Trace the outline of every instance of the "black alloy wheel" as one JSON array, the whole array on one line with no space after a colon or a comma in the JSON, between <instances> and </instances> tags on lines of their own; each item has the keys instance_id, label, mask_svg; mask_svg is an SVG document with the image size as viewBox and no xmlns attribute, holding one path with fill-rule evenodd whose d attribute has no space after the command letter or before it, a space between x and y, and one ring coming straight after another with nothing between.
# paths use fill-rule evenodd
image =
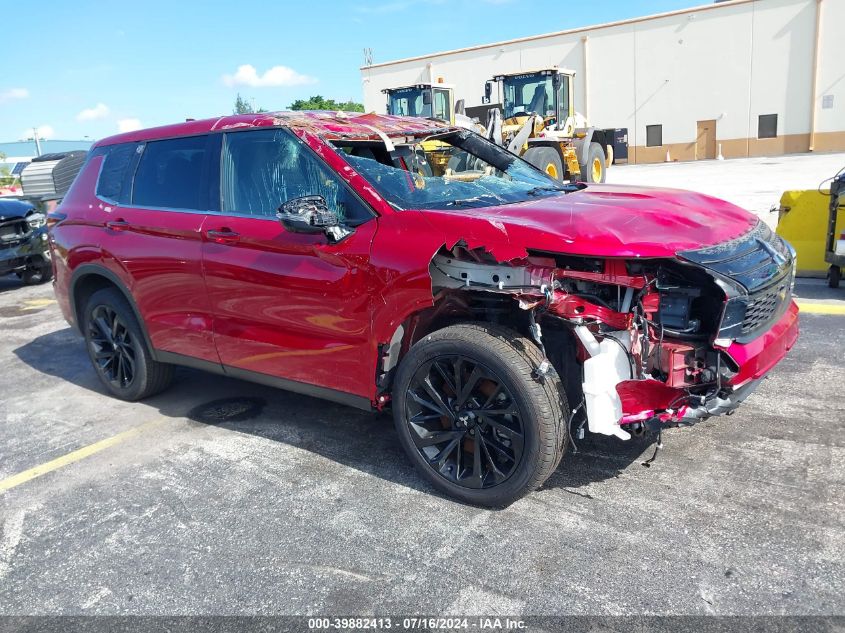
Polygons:
<instances>
[{"instance_id":1,"label":"black alloy wheel","mask_svg":"<svg viewBox=\"0 0 845 633\"><path fill-rule=\"evenodd\" d=\"M462 355L437 356L421 366L414 375L407 391L406 406L411 436L419 453L438 474L453 484L475 489L488 488L502 483L512 475L522 459L524 443L524 430L520 411L511 392L496 373L481 363Z\"/></svg>"},{"instance_id":2,"label":"black alloy wheel","mask_svg":"<svg viewBox=\"0 0 845 633\"><path fill-rule=\"evenodd\" d=\"M448 326L428 334L411 347L401 361L394 380L392 406L397 433L404 450L423 478L439 490L466 503L488 507L504 507L543 484L560 462L567 443L568 402L558 374L552 369L538 376L545 357L533 342L514 330L490 323L468 322Z\"/></svg>"},{"instance_id":3,"label":"black alloy wheel","mask_svg":"<svg viewBox=\"0 0 845 633\"><path fill-rule=\"evenodd\" d=\"M174 366L155 361L135 312L123 294L117 288L109 287L96 291L88 298L81 325L81 329L85 337L88 354L101 382L111 395L126 401L136 401L162 391L172 382Z\"/></svg>"},{"instance_id":4,"label":"black alloy wheel","mask_svg":"<svg viewBox=\"0 0 845 633\"><path fill-rule=\"evenodd\" d=\"M136 375L136 353L132 336L126 324L122 322L116 311L112 307L105 305L98 305L93 310L88 321L88 341L92 358L96 368L103 378L117 389L126 389L131 385Z\"/></svg>"}]
</instances>

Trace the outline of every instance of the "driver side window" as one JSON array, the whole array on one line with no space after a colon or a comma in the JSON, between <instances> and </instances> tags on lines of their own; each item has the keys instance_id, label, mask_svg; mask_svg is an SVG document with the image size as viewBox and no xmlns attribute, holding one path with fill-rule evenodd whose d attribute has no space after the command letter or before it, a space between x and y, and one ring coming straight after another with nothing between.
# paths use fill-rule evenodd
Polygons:
<instances>
[{"instance_id":1,"label":"driver side window","mask_svg":"<svg viewBox=\"0 0 845 633\"><path fill-rule=\"evenodd\" d=\"M279 207L287 201L304 196L321 195L331 209L336 211L342 223L359 224L373 216L369 210L340 180L332 171L310 152L308 148L291 134L283 129L264 129L224 134L221 180L223 212L274 218Z\"/></svg>"}]
</instances>

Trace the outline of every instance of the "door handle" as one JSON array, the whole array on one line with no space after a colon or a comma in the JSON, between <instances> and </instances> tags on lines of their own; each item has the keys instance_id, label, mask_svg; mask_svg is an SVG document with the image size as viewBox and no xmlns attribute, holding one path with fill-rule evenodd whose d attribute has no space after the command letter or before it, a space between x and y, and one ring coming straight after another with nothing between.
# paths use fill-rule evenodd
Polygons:
<instances>
[{"instance_id":1,"label":"door handle","mask_svg":"<svg viewBox=\"0 0 845 633\"><path fill-rule=\"evenodd\" d=\"M130 224L120 217L118 220L111 221L106 222L106 227L111 230L116 231L123 231L129 228Z\"/></svg>"},{"instance_id":2,"label":"door handle","mask_svg":"<svg viewBox=\"0 0 845 633\"><path fill-rule=\"evenodd\" d=\"M207 230L206 235L209 239L217 243L223 244L237 242L240 237L238 233L226 228L215 230Z\"/></svg>"}]
</instances>

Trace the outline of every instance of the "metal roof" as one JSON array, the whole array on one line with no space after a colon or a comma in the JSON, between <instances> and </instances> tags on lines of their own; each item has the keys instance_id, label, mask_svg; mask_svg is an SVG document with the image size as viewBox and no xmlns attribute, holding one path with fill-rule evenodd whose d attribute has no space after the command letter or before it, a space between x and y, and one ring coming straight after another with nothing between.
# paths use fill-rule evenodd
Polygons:
<instances>
[{"instance_id":1,"label":"metal roof","mask_svg":"<svg viewBox=\"0 0 845 633\"><path fill-rule=\"evenodd\" d=\"M755 2L759 0L722 0L711 4L701 5L688 8L600 24L581 27L518 38L490 43L437 52L378 63L360 67L361 71L415 61L425 60L454 54L527 42L554 37L580 33L641 22L684 14L722 8Z\"/></svg>"},{"instance_id":2,"label":"metal roof","mask_svg":"<svg viewBox=\"0 0 845 633\"><path fill-rule=\"evenodd\" d=\"M88 140L40 140L41 154L56 153L61 153L78 150L88 150L94 141ZM36 156L36 147L34 141L16 141L10 142L0 143L0 154L4 154L9 158L31 158Z\"/></svg>"}]
</instances>

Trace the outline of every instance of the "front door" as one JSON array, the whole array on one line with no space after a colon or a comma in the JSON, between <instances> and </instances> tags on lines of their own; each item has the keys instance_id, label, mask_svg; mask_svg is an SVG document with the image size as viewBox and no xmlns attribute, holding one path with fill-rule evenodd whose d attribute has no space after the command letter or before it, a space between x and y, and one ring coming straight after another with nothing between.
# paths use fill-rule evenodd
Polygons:
<instances>
[{"instance_id":1,"label":"front door","mask_svg":"<svg viewBox=\"0 0 845 633\"><path fill-rule=\"evenodd\" d=\"M375 372L370 330L372 277L369 272L370 247L377 225L374 215L306 145L284 129L255 130L225 133L221 159L222 213L209 216L204 226L203 262L206 284L214 315L214 340L223 365L235 376L244 371L367 397L371 395ZM354 229L353 233L336 244L324 234L291 233L276 218L277 208L288 200L307 195L321 195Z\"/></svg>"},{"instance_id":2,"label":"front door","mask_svg":"<svg viewBox=\"0 0 845 633\"><path fill-rule=\"evenodd\" d=\"M707 159L715 159L717 147L716 134L716 120L697 121L696 159L696 160Z\"/></svg>"}]
</instances>

